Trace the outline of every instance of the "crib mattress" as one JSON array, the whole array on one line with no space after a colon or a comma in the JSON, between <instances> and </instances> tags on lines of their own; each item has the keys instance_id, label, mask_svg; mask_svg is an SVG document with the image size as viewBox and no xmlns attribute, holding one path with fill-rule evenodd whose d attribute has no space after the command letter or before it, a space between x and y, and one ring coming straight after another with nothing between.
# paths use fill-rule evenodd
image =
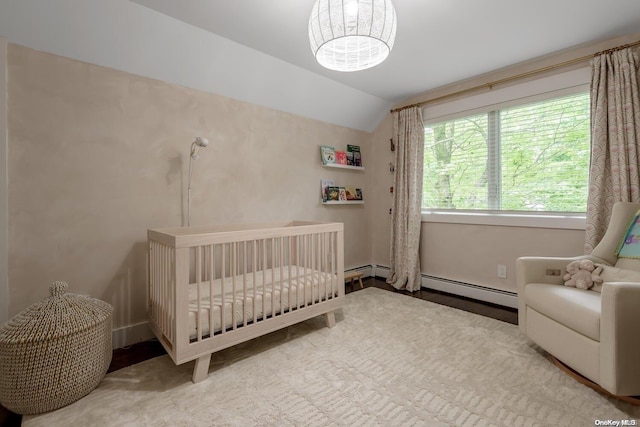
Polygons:
<instances>
[{"instance_id":1,"label":"crib mattress","mask_svg":"<svg viewBox=\"0 0 640 427\"><path fill-rule=\"evenodd\" d=\"M223 280L219 279L201 282L198 290L198 283L189 284L189 334L191 340L197 339L200 328L202 337L209 336L211 331L210 323L212 319L214 334L222 331L223 325L226 330L271 316L280 314L299 307L336 297L338 293L337 275L294 265L280 267L228 277Z\"/></svg>"}]
</instances>

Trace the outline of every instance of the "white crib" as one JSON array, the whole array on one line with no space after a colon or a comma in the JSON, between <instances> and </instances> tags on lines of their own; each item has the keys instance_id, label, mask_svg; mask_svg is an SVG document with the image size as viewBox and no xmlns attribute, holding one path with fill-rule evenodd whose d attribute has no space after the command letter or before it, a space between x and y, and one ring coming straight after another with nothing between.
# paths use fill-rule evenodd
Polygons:
<instances>
[{"instance_id":1,"label":"white crib","mask_svg":"<svg viewBox=\"0 0 640 427\"><path fill-rule=\"evenodd\" d=\"M344 304L343 224L293 221L285 223L172 228L148 230L149 260L148 316L152 330L177 365L196 359L192 381L198 382L206 378L212 353L321 314L325 315L328 328L335 324L334 311Z\"/></svg>"}]
</instances>

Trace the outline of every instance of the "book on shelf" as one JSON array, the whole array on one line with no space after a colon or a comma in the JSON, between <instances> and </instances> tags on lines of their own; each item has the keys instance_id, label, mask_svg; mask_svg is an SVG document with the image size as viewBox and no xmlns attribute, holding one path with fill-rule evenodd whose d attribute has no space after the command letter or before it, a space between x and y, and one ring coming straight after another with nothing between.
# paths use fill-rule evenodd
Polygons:
<instances>
[{"instance_id":1,"label":"book on shelf","mask_svg":"<svg viewBox=\"0 0 640 427\"><path fill-rule=\"evenodd\" d=\"M345 188L346 194L346 198L348 201L352 201L357 200L356 188L351 186L346 186Z\"/></svg>"},{"instance_id":2,"label":"book on shelf","mask_svg":"<svg viewBox=\"0 0 640 427\"><path fill-rule=\"evenodd\" d=\"M354 166L362 166L360 147L361 146L355 145L347 145L347 152L351 153L352 163L350 163Z\"/></svg>"},{"instance_id":3,"label":"book on shelf","mask_svg":"<svg viewBox=\"0 0 640 427\"><path fill-rule=\"evenodd\" d=\"M329 198L328 188L331 187L335 187L335 182L332 180L321 179L321 189L322 201L325 202L330 199Z\"/></svg>"},{"instance_id":4,"label":"book on shelf","mask_svg":"<svg viewBox=\"0 0 640 427\"><path fill-rule=\"evenodd\" d=\"M356 194L356 199L354 200L363 200L362 190L360 188L356 188L355 190Z\"/></svg>"},{"instance_id":5,"label":"book on shelf","mask_svg":"<svg viewBox=\"0 0 640 427\"><path fill-rule=\"evenodd\" d=\"M335 163L338 164L343 165L347 165L347 153L344 151L335 150Z\"/></svg>"},{"instance_id":6,"label":"book on shelf","mask_svg":"<svg viewBox=\"0 0 640 427\"><path fill-rule=\"evenodd\" d=\"M340 200L339 198L340 188L336 186L331 186L327 188L327 201L336 201Z\"/></svg>"},{"instance_id":7,"label":"book on shelf","mask_svg":"<svg viewBox=\"0 0 640 427\"><path fill-rule=\"evenodd\" d=\"M354 164L353 156L353 152L349 151L348 150L346 154L347 156L347 165L353 166Z\"/></svg>"},{"instance_id":8,"label":"book on shelf","mask_svg":"<svg viewBox=\"0 0 640 427\"><path fill-rule=\"evenodd\" d=\"M339 200L342 201L347 201L347 197L345 187L339 187Z\"/></svg>"},{"instance_id":9,"label":"book on shelf","mask_svg":"<svg viewBox=\"0 0 640 427\"><path fill-rule=\"evenodd\" d=\"M323 164L335 164L336 162L336 152L334 147L330 146L322 145L320 147L321 159Z\"/></svg>"}]
</instances>

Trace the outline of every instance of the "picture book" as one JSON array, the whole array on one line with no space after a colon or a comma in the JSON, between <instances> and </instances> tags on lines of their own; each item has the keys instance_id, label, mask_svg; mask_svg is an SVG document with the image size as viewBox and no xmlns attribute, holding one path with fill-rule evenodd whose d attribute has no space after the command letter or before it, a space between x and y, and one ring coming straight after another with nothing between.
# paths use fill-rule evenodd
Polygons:
<instances>
[{"instance_id":1,"label":"picture book","mask_svg":"<svg viewBox=\"0 0 640 427\"><path fill-rule=\"evenodd\" d=\"M353 152L347 151L346 156L347 154L347 165L354 165L353 160Z\"/></svg>"},{"instance_id":2,"label":"picture book","mask_svg":"<svg viewBox=\"0 0 640 427\"><path fill-rule=\"evenodd\" d=\"M345 151L335 151L335 163L338 164L343 165L347 165L347 156Z\"/></svg>"},{"instance_id":3,"label":"picture book","mask_svg":"<svg viewBox=\"0 0 640 427\"><path fill-rule=\"evenodd\" d=\"M339 200L344 201L348 200L347 199L346 191L344 187L339 187Z\"/></svg>"},{"instance_id":4,"label":"picture book","mask_svg":"<svg viewBox=\"0 0 640 427\"><path fill-rule=\"evenodd\" d=\"M357 200L357 196L355 187L350 186L346 186L345 188L346 194L346 198L348 201Z\"/></svg>"},{"instance_id":5,"label":"picture book","mask_svg":"<svg viewBox=\"0 0 640 427\"><path fill-rule=\"evenodd\" d=\"M356 200L363 200L362 190L358 188L355 189L356 195Z\"/></svg>"},{"instance_id":6,"label":"picture book","mask_svg":"<svg viewBox=\"0 0 640 427\"><path fill-rule=\"evenodd\" d=\"M332 180L323 180L325 179L321 180L321 189L322 201L325 202L330 199L329 198L328 189L330 187L334 187L336 183Z\"/></svg>"},{"instance_id":7,"label":"picture book","mask_svg":"<svg viewBox=\"0 0 640 427\"><path fill-rule=\"evenodd\" d=\"M335 164L336 162L336 155L335 148L331 146L327 146L323 145L321 147L320 145L320 150L322 162L324 164Z\"/></svg>"},{"instance_id":8,"label":"picture book","mask_svg":"<svg viewBox=\"0 0 640 427\"><path fill-rule=\"evenodd\" d=\"M620 258L640 258L640 213L637 213L630 224L624 237L617 251L617 256Z\"/></svg>"},{"instance_id":9,"label":"picture book","mask_svg":"<svg viewBox=\"0 0 640 427\"><path fill-rule=\"evenodd\" d=\"M327 188L327 192L328 198L327 196L327 201L335 201L339 200L339 187L333 186L331 186Z\"/></svg>"},{"instance_id":10,"label":"picture book","mask_svg":"<svg viewBox=\"0 0 640 427\"><path fill-rule=\"evenodd\" d=\"M352 165L357 166L362 166L360 147L361 146L353 145L347 145L347 151L352 153Z\"/></svg>"}]
</instances>

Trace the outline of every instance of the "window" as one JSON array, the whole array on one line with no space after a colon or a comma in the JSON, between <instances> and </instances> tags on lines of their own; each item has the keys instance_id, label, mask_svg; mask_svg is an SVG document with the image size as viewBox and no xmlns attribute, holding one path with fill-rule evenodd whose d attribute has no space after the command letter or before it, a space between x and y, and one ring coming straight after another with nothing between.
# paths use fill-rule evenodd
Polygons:
<instances>
[{"instance_id":1,"label":"window","mask_svg":"<svg viewBox=\"0 0 640 427\"><path fill-rule=\"evenodd\" d=\"M518 106L494 110L484 113L431 124L425 126L423 209L549 212L586 212L590 150L590 110L588 93L580 93Z\"/></svg>"}]
</instances>

